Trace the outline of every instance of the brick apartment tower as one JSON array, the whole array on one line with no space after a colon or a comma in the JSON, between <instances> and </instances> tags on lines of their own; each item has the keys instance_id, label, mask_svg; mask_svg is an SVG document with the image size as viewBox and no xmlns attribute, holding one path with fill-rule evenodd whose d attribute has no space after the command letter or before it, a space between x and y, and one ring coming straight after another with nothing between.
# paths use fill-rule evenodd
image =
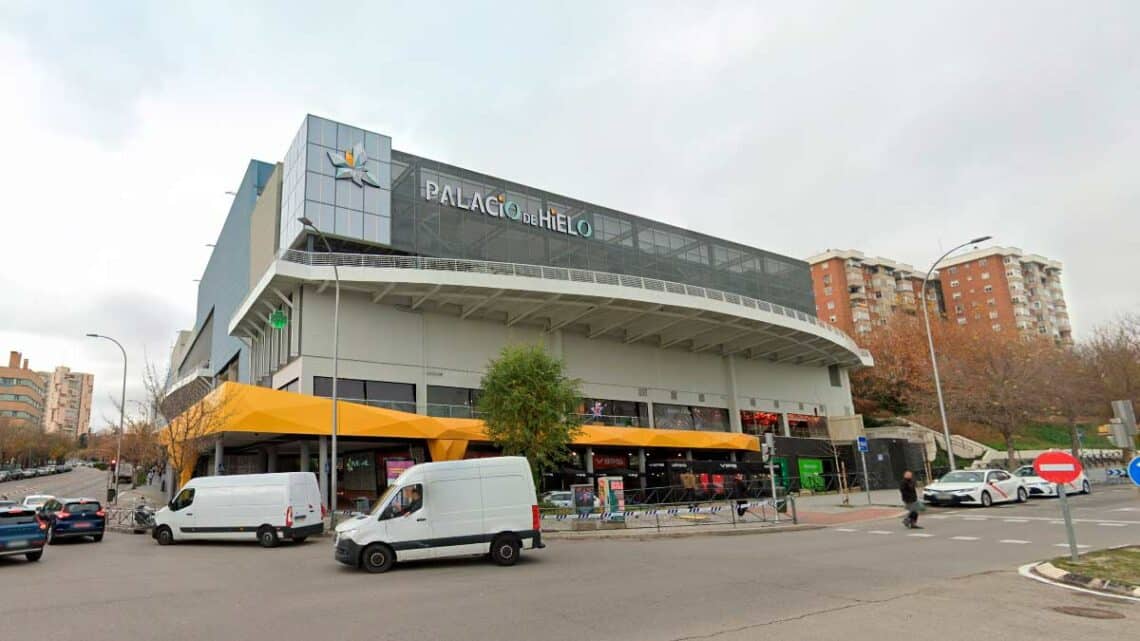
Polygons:
<instances>
[{"instance_id":1,"label":"brick apartment tower","mask_svg":"<svg viewBox=\"0 0 1140 641\"><path fill-rule=\"evenodd\" d=\"M0 420L4 423L14 423L29 424L39 427L42 420L45 398L45 388L40 375L28 368L28 360L23 358L20 352L12 351L9 356L7 367L0 367Z\"/></svg>"},{"instance_id":2,"label":"brick apartment tower","mask_svg":"<svg viewBox=\"0 0 1140 641\"><path fill-rule=\"evenodd\" d=\"M1034 254L1027 254L1014 247L989 247L958 255L943 262L939 276L944 294L947 318L963 326L978 325L988 326L996 331L1015 328L1024 336L1048 336L1060 344L1072 344L1072 330L1061 283L1062 263Z\"/></svg>"},{"instance_id":3,"label":"brick apartment tower","mask_svg":"<svg viewBox=\"0 0 1140 641\"><path fill-rule=\"evenodd\" d=\"M43 417L43 425L45 433L61 433L75 437L89 433L90 427L90 418L93 390L93 374L73 372L67 367L59 366L53 372L40 372L46 384L46 400Z\"/></svg>"},{"instance_id":4,"label":"brick apartment tower","mask_svg":"<svg viewBox=\"0 0 1140 641\"><path fill-rule=\"evenodd\" d=\"M921 309L921 301L918 297L924 273L909 265L882 258L868 258L861 252L854 250L829 250L808 258L811 268L817 315L820 319L841 329L857 339L871 332L875 327L885 325L894 313L916 314ZM941 298L938 279L933 276L926 291L931 312L941 312Z\"/></svg>"}]
</instances>

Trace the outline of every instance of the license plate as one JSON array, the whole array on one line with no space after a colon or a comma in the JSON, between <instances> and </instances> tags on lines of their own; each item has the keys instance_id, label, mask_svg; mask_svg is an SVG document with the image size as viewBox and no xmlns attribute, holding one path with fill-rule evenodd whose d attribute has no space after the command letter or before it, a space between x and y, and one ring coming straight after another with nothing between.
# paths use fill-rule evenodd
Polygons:
<instances>
[{"instance_id":1,"label":"license plate","mask_svg":"<svg viewBox=\"0 0 1140 641\"><path fill-rule=\"evenodd\" d=\"M936 497L941 500L947 500L951 498L951 495L947 493L937 493Z\"/></svg>"},{"instance_id":2,"label":"license plate","mask_svg":"<svg viewBox=\"0 0 1140 641\"><path fill-rule=\"evenodd\" d=\"M12 548L22 548L28 545L28 540L15 540L8 542L7 547Z\"/></svg>"},{"instance_id":3,"label":"license plate","mask_svg":"<svg viewBox=\"0 0 1140 641\"><path fill-rule=\"evenodd\" d=\"M76 522L76 527L81 529L84 528L89 528L93 525L89 522L78 522L77 524Z\"/></svg>"}]
</instances>

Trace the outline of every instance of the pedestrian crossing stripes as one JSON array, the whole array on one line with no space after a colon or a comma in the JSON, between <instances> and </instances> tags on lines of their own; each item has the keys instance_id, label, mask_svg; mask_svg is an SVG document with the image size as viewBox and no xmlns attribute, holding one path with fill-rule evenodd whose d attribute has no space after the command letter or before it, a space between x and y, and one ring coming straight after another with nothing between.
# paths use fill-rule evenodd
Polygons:
<instances>
[{"instance_id":1,"label":"pedestrian crossing stripes","mask_svg":"<svg viewBox=\"0 0 1140 641\"><path fill-rule=\"evenodd\" d=\"M1127 527L1128 524L1124 523L1100 522L1096 525L1104 527Z\"/></svg>"},{"instance_id":2,"label":"pedestrian crossing stripes","mask_svg":"<svg viewBox=\"0 0 1140 641\"><path fill-rule=\"evenodd\" d=\"M919 538L930 538L934 536L933 534L925 533L912 533L907 535L908 537Z\"/></svg>"},{"instance_id":3,"label":"pedestrian crossing stripes","mask_svg":"<svg viewBox=\"0 0 1140 641\"><path fill-rule=\"evenodd\" d=\"M950 536L951 540L962 541L978 541L980 537L966 536L955 536L951 538Z\"/></svg>"},{"instance_id":4,"label":"pedestrian crossing stripes","mask_svg":"<svg viewBox=\"0 0 1140 641\"><path fill-rule=\"evenodd\" d=\"M1017 544L1022 545L1031 543L1031 541L1015 539L1003 539L999 541L999 543L1012 544Z\"/></svg>"},{"instance_id":5,"label":"pedestrian crossing stripes","mask_svg":"<svg viewBox=\"0 0 1140 641\"><path fill-rule=\"evenodd\" d=\"M1003 522L1008 523L1027 523L1030 522L1026 519L1004 519Z\"/></svg>"}]
</instances>

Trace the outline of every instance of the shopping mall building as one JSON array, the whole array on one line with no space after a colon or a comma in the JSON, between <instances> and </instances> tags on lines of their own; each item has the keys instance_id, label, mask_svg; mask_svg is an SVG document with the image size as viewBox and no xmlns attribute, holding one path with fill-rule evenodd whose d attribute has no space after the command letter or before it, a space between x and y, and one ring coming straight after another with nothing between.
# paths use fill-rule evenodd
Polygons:
<instances>
[{"instance_id":1,"label":"shopping mall building","mask_svg":"<svg viewBox=\"0 0 1140 641\"><path fill-rule=\"evenodd\" d=\"M551 488L600 474L625 475L628 487L668 485L681 471L748 470L759 459L758 435L771 431L791 441L822 437L853 414L849 371L873 364L848 336L816 319L809 267L805 262L393 149L391 137L308 115L280 163L250 162L199 285L196 324L180 335L172 355L175 387L207 390L227 380L254 387L245 408L219 431L215 452L200 461L201 473L267 470L327 469L330 402L333 366L335 284L340 283L338 396L353 403L352 413L342 410L338 468L342 499L374 495L385 486L388 469L408 461L483 456L495 452L472 418L485 365L508 344L539 344L564 361L570 375L581 380L581 413L588 428L575 444L575 459L545 478ZM325 234L332 248L299 221L304 216Z\"/></svg>"}]
</instances>

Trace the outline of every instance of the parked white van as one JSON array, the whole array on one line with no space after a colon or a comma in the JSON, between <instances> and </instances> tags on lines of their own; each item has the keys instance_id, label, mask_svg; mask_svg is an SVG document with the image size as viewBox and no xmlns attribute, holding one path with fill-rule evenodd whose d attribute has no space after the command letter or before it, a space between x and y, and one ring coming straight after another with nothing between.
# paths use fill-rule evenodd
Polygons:
<instances>
[{"instance_id":1,"label":"parked white van","mask_svg":"<svg viewBox=\"0 0 1140 641\"><path fill-rule=\"evenodd\" d=\"M524 457L495 457L421 464L406 469L378 501L372 514L356 516L336 527L335 558L340 562L375 573L388 571L398 561L487 554L498 565L514 565L522 549L542 548L539 510L530 466Z\"/></svg>"},{"instance_id":2,"label":"parked white van","mask_svg":"<svg viewBox=\"0 0 1140 641\"><path fill-rule=\"evenodd\" d=\"M152 536L163 546L184 540L256 540L264 547L274 547L282 538L301 543L309 536L322 534L324 512L315 475L308 472L280 473L198 477L190 480L169 504L156 513Z\"/></svg>"}]
</instances>

